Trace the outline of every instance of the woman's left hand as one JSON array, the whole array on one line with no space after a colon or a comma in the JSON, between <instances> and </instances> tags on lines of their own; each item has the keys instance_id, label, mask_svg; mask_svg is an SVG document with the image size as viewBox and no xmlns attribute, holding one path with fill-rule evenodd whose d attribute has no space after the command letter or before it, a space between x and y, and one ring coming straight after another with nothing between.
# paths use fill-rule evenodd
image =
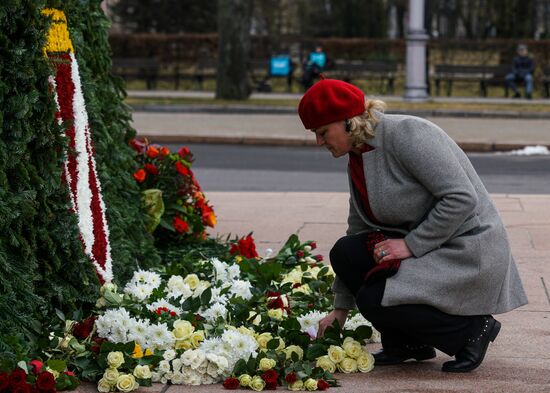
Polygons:
<instances>
[{"instance_id":1,"label":"woman's left hand","mask_svg":"<svg viewBox=\"0 0 550 393\"><path fill-rule=\"evenodd\" d=\"M377 264L390 260L398 259L402 260L412 256L412 253L403 239L388 239L376 244L374 250L374 257Z\"/></svg>"}]
</instances>

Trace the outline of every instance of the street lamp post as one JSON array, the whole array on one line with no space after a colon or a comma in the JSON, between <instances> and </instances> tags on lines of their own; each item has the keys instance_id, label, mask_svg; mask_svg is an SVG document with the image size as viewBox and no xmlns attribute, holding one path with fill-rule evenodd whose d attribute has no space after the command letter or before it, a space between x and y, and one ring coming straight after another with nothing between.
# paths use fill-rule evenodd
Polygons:
<instances>
[{"instance_id":1,"label":"street lamp post","mask_svg":"<svg viewBox=\"0 0 550 393\"><path fill-rule=\"evenodd\" d=\"M428 36L424 27L424 0L409 0L409 23L406 42L407 42L406 63L406 81L404 98L408 101L426 101L428 97L427 91L426 70L426 44Z\"/></svg>"}]
</instances>

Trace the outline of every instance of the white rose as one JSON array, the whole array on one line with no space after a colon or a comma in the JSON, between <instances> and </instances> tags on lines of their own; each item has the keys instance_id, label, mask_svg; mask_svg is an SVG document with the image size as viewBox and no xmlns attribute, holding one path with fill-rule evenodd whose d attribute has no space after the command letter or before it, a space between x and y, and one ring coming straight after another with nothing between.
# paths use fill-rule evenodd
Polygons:
<instances>
[{"instance_id":1,"label":"white rose","mask_svg":"<svg viewBox=\"0 0 550 393\"><path fill-rule=\"evenodd\" d=\"M162 373L166 373L171 371L170 363L168 361L164 360L163 360L159 362L158 368Z\"/></svg>"},{"instance_id":2,"label":"white rose","mask_svg":"<svg viewBox=\"0 0 550 393\"><path fill-rule=\"evenodd\" d=\"M114 386L118 380L119 374L118 370L115 368L109 368L107 369L106 369L103 375L102 379L108 383L112 386Z\"/></svg>"},{"instance_id":3,"label":"white rose","mask_svg":"<svg viewBox=\"0 0 550 393\"><path fill-rule=\"evenodd\" d=\"M117 389L121 391L122 392L129 392L138 388L139 384L135 381L135 379L133 375L125 374L123 374L119 376L119 377L116 384Z\"/></svg>"},{"instance_id":4,"label":"white rose","mask_svg":"<svg viewBox=\"0 0 550 393\"><path fill-rule=\"evenodd\" d=\"M170 349L168 350L166 350L163 355L164 360L165 360L169 361L174 359L176 357L176 353L174 350Z\"/></svg>"},{"instance_id":5,"label":"white rose","mask_svg":"<svg viewBox=\"0 0 550 393\"><path fill-rule=\"evenodd\" d=\"M161 378L161 374L157 372L153 372L151 377L151 381L155 383L160 382Z\"/></svg>"},{"instance_id":6,"label":"white rose","mask_svg":"<svg viewBox=\"0 0 550 393\"><path fill-rule=\"evenodd\" d=\"M255 391L261 391L265 388L266 384L266 382L259 376L254 376L251 381L249 385L250 388Z\"/></svg>"},{"instance_id":7,"label":"white rose","mask_svg":"<svg viewBox=\"0 0 550 393\"><path fill-rule=\"evenodd\" d=\"M102 393L106 393L110 391L112 385L108 382L102 378L98 381L97 390Z\"/></svg>"},{"instance_id":8,"label":"white rose","mask_svg":"<svg viewBox=\"0 0 550 393\"><path fill-rule=\"evenodd\" d=\"M200 346L201 342L205 340L205 338L204 331L195 331L197 332L193 332L189 338L190 342L194 348L198 348Z\"/></svg>"},{"instance_id":9,"label":"white rose","mask_svg":"<svg viewBox=\"0 0 550 393\"><path fill-rule=\"evenodd\" d=\"M340 363L346 356L344 349L338 346L331 345L328 350L328 356L331 361L336 364Z\"/></svg>"},{"instance_id":10,"label":"white rose","mask_svg":"<svg viewBox=\"0 0 550 393\"><path fill-rule=\"evenodd\" d=\"M346 373L353 373L357 371L358 369L357 361L354 359L347 357L341 361L337 366L340 371Z\"/></svg>"},{"instance_id":11,"label":"white rose","mask_svg":"<svg viewBox=\"0 0 550 393\"><path fill-rule=\"evenodd\" d=\"M361 344L350 337L347 337L344 341L342 347L345 351L347 355L348 356L354 359L357 359L363 352L363 350Z\"/></svg>"},{"instance_id":12,"label":"white rose","mask_svg":"<svg viewBox=\"0 0 550 393\"><path fill-rule=\"evenodd\" d=\"M195 328L193 326L189 321L178 320L174 322L173 326L173 330L172 332L174 336L177 340L182 340L186 339L193 333Z\"/></svg>"},{"instance_id":13,"label":"white rose","mask_svg":"<svg viewBox=\"0 0 550 393\"><path fill-rule=\"evenodd\" d=\"M302 348L296 345L291 345L287 347L286 347L284 351L287 359L291 359L292 355L293 352L297 353L299 360L302 360L303 358L304 352Z\"/></svg>"},{"instance_id":14,"label":"white rose","mask_svg":"<svg viewBox=\"0 0 550 393\"><path fill-rule=\"evenodd\" d=\"M195 290L199 284L200 280L196 274L190 274L186 276L183 282L189 286L192 290Z\"/></svg>"},{"instance_id":15,"label":"white rose","mask_svg":"<svg viewBox=\"0 0 550 393\"><path fill-rule=\"evenodd\" d=\"M134 376L139 379L150 379L152 375L150 368L146 365L137 365L134 370L133 373Z\"/></svg>"},{"instance_id":16,"label":"white rose","mask_svg":"<svg viewBox=\"0 0 550 393\"><path fill-rule=\"evenodd\" d=\"M364 351L363 354L358 357L357 362L358 370L363 373L369 372L374 368L375 362L373 355L368 352Z\"/></svg>"},{"instance_id":17,"label":"white rose","mask_svg":"<svg viewBox=\"0 0 550 393\"><path fill-rule=\"evenodd\" d=\"M302 380L298 380L293 383L289 385L288 384L288 389L292 391L302 391L304 388L304 384Z\"/></svg>"},{"instance_id":18,"label":"white rose","mask_svg":"<svg viewBox=\"0 0 550 393\"><path fill-rule=\"evenodd\" d=\"M267 349L267 343L274 338L272 337L271 333L266 332L259 335L256 339L260 349Z\"/></svg>"},{"instance_id":19,"label":"white rose","mask_svg":"<svg viewBox=\"0 0 550 393\"><path fill-rule=\"evenodd\" d=\"M279 321L283 319L283 310L278 308L276 309L269 309L268 311L268 315L269 317Z\"/></svg>"},{"instance_id":20,"label":"white rose","mask_svg":"<svg viewBox=\"0 0 550 393\"><path fill-rule=\"evenodd\" d=\"M183 374L179 372L174 372L171 379L171 383L174 384L179 385L184 383L184 376Z\"/></svg>"},{"instance_id":21,"label":"white rose","mask_svg":"<svg viewBox=\"0 0 550 393\"><path fill-rule=\"evenodd\" d=\"M320 367L324 370L329 372L330 373L334 373L336 370L336 366L334 362L330 359L328 355L318 357L316 363L316 367Z\"/></svg>"},{"instance_id":22,"label":"white rose","mask_svg":"<svg viewBox=\"0 0 550 393\"><path fill-rule=\"evenodd\" d=\"M312 378L308 378L304 383L304 387L309 391L316 391L317 389L317 380L316 380Z\"/></svg>"},{"instance_id":23,"label":"white rose","mask_svg":"<svg viewBox=\"0 0 550 393\"><path fill-rule=\"evenodd\" d=\"M264 371L266 371L275 367L276 363L276 361L272 359L268 358L262 358L259 363L259 370Z\"/></svg>"},{"instance_id":24,"label":"white rose","mask_svg":"<svg viewBox=\"0 0 550 393\"><path fill-rule=\"evenodd\" d=\"M107 356L107 361L110 367L115 368L117 368L121 366L124 362L124 357L123 353L119 351L114 351L116 352L110 352Z\"/></svg>"},{"instance_id":25,"label":"white rose","mask_svg":"<svg viewBox=\"0 0 550 393\"><path fill-rule=\"evenodd\" d=\"M309 253L309 251L310 253L312 249L311 246L307 245L305 246L304 247L304 251Z\"/></svg>"},{"instance_id":26,"label":"white rose","mask_svg":"<svg viewBox=\"0 0 550 393\"><path fill-rule=\"evenodd\" d=\"M174 372L178 372L181 371L181 368L183 364L182 360L179 358L175 358L177 359L172 360L171 364Z\"/></svg>"}]
</instances>

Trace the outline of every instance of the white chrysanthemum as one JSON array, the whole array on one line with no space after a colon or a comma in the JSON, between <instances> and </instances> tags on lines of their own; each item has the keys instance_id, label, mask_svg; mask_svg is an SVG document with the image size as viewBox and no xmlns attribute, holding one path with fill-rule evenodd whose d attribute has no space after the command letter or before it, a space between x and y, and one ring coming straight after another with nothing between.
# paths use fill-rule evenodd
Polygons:
<instances>
[{"instance_id":1,"label":"white chrysanthemum","mask_svg":"<svg viewBox=\"0 0 550 393\"><path fill-rule=\"evenodd\" d=\"M251 297L252 299L252 294L250 290L252 288L252 284L248 281L240 280L234 280L231 286L230 293L234 295L242 298L248 301Z\"/></svg>"},{"instance_id":2,"label":"white chrysanthemum","mask_svg":"<svg viewBox=\"0 0 550 393\"><path fill-rule=\"evenodd\" d=\"M147 309L153 312L154 312L159 308L167 308L170 312L174 312L178 315L180 315L182 310L175 306L170 303L165 299L161 299L147 306Z\"/></svg>"},{"instance_id":3,"label":"white chrysanthemum","mask_svg":"<svg viewBox=\"0 0 550 393\"><path fill-rule=\"evenodd\" d=\"M101 316L99 316L95 323L98 335L103 338L105 338L112 342L121 343L127 342L127 332L129 326L133 325L130 315L124 308L119 308L117 309L112 309L108 310Z\"/></svg>"},{"instance_id":4,"label":"white chrysanthemum","mask_svg":"<svg viewBox=\"0 0 550 393\"><path fill-rule=\"evenodd\" d=\"M317 328L320 320L324 318L327 314L323 312L315 311L313 311L301 316L297 318L299 323L300 323L302 333L303 332L307 332L307 330L313 327L313 328Z\"/></svg>"},{"instance_id":5,"label":"white chrysanthemum","mask_svg":"<svg viewBox=\"0 0 550 393\"><path fill-rule=\"evenodd\" d=\"M221 261L217 258L212 258L210 261L214 269L213 274L214 272L214 281L219 282L217 281L221 281L224 282L228 280L228 271L229 265L226 263Z\"/></svg>"},{"instance_id":6,"label":"white chrysanthemum","mask_svg":"<svg viewBox=\"0 0 550 393\"><path fill-rule=\"evenodd\" d=\"M200 348L202 350L206 353L209 354L216 354L220 355L219 354L218 348L219 349L222 342L221 338L219 337L213 337L205 340L201 343Z\"/></svg>"},{"instance_id":7,"label":"white chrysanthemum","mask_svg":"<svg viewBox=\"0 0 550 393\"><path fill-rule=\"evenodd\" d=\"M134 341L142 347L146 347L147 339L148 333L149 335L150 324L148 321L139 319L134 319L134 321L131 325L129 329L128 337L128 341Z\"/></svg>"},{"instance_id":8,"label":"white chrysanthemum","mask_svg":"<svg viewBox=\"0 0 550 393\"><path fill-rule=\"evenodd\" d=\"M149 298L152 293L154 289L150 286L146 284L133 283L129 283L124 287L124 292L140 302L142 302Z\"/></svg>"},{"instance_id":9,"label":"white chrysanthemum","mask_svg":"<svg viewBox=\"0 0 550 393\"><path fill-rule=\"evenodd\" d=\"M226 357L217 355L212 353L209 353L205 356L207 356L207 360L216 365L219 371L219 375L223 374L224 371L228 369L228 361Z\"/></svg>"},{"instance_id":10,"label":"white chrysanthemum","mask_svg":"<svg viewBox=\"0 0 550 393\"><path fill-rule=\"evenodd\" d=\"M183 277L179 276L171 276L167 283L166 292L166 296L168 299L172 298L176 299L181 297L180 301L183 302L193 294L193 292L189 286L184 281Z\"/></svg>"},{"instance_id":11,"label":"white chrysanthemum","mask_svg":"<svg viewBox=\"0 0 550 393\"><path fill-rule=\"evenodd\" d=\"M224 305L220 304L214 304L203 312L199 314L209 322L211 323L215 322L218 318L221 318L225 320L228 312L227 308Z\"/></svg>"},{"instance_id":12,"label":"white chrysanthemum","mask_svg":"<svg viewBox=\"0 0 550 393\"><path fill-rule=\"evenodd\" d=\"M172 334L168 329L167 325L164 323L160 323L156 325L151 325L150 330L150 335L149 339L152 347L159 349L168 349L173 347L174 342L174 338Z\"/></svg>"},{"instance_id":13,"label":"white chrysanthemum","mask_svg":"<svg viewBox=\"0 0 550 393\"><path fill-rule=\"evenodd\" d=\"M212 287L211 290L211 297L210 304L214 304L217 303L225 306L228 302L228 298L227 294L221 295L222 288ZM230 283L229 286L231 285Z\"/></svg>"},{"instance_id":14,"label":"white chrysanthemum","mask_svg":"<svg viewBox=\"0 0 550 393\"><path fill-rule=\"evenodd\" d=\"M240 276L240 269L239 265L235 264L233 264L227 268L227 272L229 280L232 281L238 279Z\"/></svg>"}]
</instances>

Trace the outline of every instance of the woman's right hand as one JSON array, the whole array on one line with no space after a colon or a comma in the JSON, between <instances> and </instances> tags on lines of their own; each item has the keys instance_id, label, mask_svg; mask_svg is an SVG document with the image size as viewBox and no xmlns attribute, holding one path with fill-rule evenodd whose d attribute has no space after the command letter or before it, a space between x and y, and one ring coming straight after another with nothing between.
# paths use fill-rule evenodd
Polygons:
<instances>
[{"instance_id":1,"label":"woman's right hand","mask_svg":"<svg viewBox=\"0 0 550 393\"><path fill-rule=\"evenodd\" d=\"M332 325L335 319L339 322L340 326L343 327L346 321L347 317L349 313L349 310L343 309L334 309L325 317L319 322L319 328L317 334L317 338L320 338L324 336L324 333L327 328Z\"/></svg>"}]
</instances>

